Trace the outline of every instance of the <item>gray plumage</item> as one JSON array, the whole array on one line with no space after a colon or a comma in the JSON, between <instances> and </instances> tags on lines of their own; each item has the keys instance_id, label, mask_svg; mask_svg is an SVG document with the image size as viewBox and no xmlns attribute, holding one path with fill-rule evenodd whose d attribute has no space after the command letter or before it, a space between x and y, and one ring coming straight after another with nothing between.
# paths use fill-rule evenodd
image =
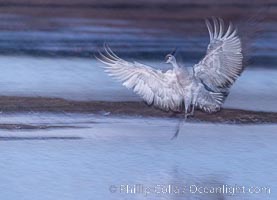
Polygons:
<instances>
[{"instance_id":1,"label":"gray plumage","mask_svg":"<svg viewBox=\"0 0 277 200\"><path fill-rule=\"evenodd\" d=\"M105 52L101 53L97 59L105 64L105 71L111 76L122 82L124 86L131 89L145 100L149 104L166 111L172 110L178 112L184 110L186 115L193 115L194 108L197 107L206 112L216 112L220 109L226 97L231 86L241 73L243 68L242 63L243 58L241 41L237 33L231 22L225 30L223 20L219 18L212 18L212 24L208 19L206 22L210 38L210 42L205 56L199 63L194 65L191 72L179 66L176 61L174 55L170 54L166 56L166 62L172 65L174 69L164 72L151 68L152 67L136 62L129 62L119 58L106 44L104 47Z\"/></svg>"}]
</instances>

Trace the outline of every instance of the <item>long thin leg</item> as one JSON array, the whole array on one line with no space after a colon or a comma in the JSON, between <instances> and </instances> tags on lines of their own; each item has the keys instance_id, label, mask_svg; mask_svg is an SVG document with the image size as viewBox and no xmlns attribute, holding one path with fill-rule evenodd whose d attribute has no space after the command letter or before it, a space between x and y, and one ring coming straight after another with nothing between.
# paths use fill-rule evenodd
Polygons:
<instances>
[{"instance_id":1,"label":"long thin leg","mask_svg":"<svg viewBox=\"0 0 277 200\"><path fill-rule=\"evenodd\" d=\"M190 110L190 113L187 114L187 116L193 116L194 115L195 105L194 103L192 106L191 112Z\"/></svg>"},{"instance_id":2,"label":"long thin leg","mask_svg":"<svg viewBox=\"0 0 277 200\"><path fill-rule=\"evenodd\" d=\"M175 133L171 139L172 140L178 137L178 135L180 131L181 125L184 124L187 119L187 114L185 114L184 118L181 116L177 125Z\"/></svg>"},{"instance_id":3,"label":"long thin leg","mask_svg":"<svg viewBox=\"0 0 277 200\"><path fill-rule=\"evenodd\" d=\"M191 105L191 100L190 98L186 98L185 101L185 117L183 118L181 117L178 123L175 133L171 139L172 140L176 138L177 138L178 135L180 131L181 125L184 124L187 119L188 115L189 116L188 112Z\"/></svg>"},{"instance_id":4,"label":"long thin leg","mask_svg":"<svg viewBox=\"0 0 277 200\"><path fill-rule=\"evenodd\" d=\"M192 107L191 112L187 115L189 116L193 116L194 115L195 107L197 100L197 96L199 95L195 95L193 98L192 103Z\"/></svg>"},{"instance_id":5,"label":"long thin leg","mask_svg":"<svg viewBox=\"0 0 277 200\"><path fill-rule=\"evenodd\" d=\"M193 103L192 110L192 115L194 115L195 108L195 104L197 103Z\"/></svg>"}]
</instances>

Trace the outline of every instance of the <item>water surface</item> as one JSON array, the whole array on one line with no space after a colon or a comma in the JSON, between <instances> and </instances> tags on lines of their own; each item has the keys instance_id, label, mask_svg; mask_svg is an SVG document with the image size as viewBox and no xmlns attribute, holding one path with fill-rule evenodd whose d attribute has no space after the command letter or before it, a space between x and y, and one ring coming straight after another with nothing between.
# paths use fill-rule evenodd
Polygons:
<instances>
[{"instance_id":1,"label":"water surface","mask_svg":"<svg viewBox=\"0 0 277 200\"><path fill-rule=\"evenodd\" d=\"M277 170L274 164L276 160L276 125L241 126L231 125L197 124L187 123L183 126L179 137L175 140L170 140L175 128L176 120L150 118L119 118L95 115L77 115L23 114L21 115L5 115L0 119L1 123L57 124L77 124L85 127L79 129L19 131L1 131L0 138L0 164L1 172L0 193L7 199L35 199L39 196L41 200L52 199L70 200L70 199L198 199L258 199L276 199L276 186ZM272 191L257 194L243 193L233 195L229 194L203 194L187 192L180 194L157 194L157 192L129 194L123 188L120 194L119 188L128 185L140 184L150 188L159 185L169 185L181 187L195 185L205 187L218 187L223 185L253 187L268 187ZM110 190L111 186L117 187L117 191L112 194ZM48 137L59 137L64 139L44 140ZM1 140L1 137L10 137L12 140ZM76 137L80 139L69 139Z\"/></svg>"}]
</instances>

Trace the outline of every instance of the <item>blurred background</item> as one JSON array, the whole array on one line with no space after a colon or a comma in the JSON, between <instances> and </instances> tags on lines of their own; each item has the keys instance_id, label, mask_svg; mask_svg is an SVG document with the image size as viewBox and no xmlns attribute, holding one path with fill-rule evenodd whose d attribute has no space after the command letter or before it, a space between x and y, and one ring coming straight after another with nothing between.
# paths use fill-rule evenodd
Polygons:
<instances>
[{"instance_id":1,"label":"blurred background","mask_svg":"<svg viewBox=\"0 0 277 200\"><path fill-rule=\"evenodd\" d=\"M206 50L208 34L203 20L208 17L218 16L227 21L231 20L238 24L258 15L258 19L262 22L262 29L264 34L259 37L256 44L257 52L255 56L256 64L271 65L276 64L276 40L277 4L275 0L248 0L244 1L236 0L200 0L196 1L186 0L139 0L135 1L119 0L108 0L104 1L92 0L81 0L77 1L63 0L56 1L52 0L0 0L0 53L8 55L60 56L89 57L106 41L117 51L127 56L144 59L163 60L165 54L169 52L175 47L179 47L186 62L199 60Z\"/></svg>"}]
</instances>

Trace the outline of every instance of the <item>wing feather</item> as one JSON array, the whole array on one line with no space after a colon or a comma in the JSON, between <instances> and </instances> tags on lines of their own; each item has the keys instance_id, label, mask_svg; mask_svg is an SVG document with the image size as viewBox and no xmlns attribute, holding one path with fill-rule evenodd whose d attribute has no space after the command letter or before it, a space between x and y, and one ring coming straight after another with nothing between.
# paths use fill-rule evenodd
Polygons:
<instances>
[{"instance_id":1,"label":"wing feather","mask_svg":"<svg viewBox=\"0 0 277 200\"><path fill-rule=\"evenodd\" d=\"M210 38L210 43L208 46L207 52L205 56L199 63L194 66L194 70L195 76L201 79L208 87L213 89L215 92L219 92L226 91L236 80L243 70L243 66L242 64L243 60L241 40L237 34L237 30L233 26L231 21L225 33L224 27L224 23L222 19L218 18L212 18L213 26L212 26L210 21L206 19L206 23Z\"/></svg>"},{"instance_id":2,"label":"wing feather","mask_svg":"<svg viewBox=\"0 0 277 200\"><path fill-rule=\"evenodd\" d=\"M171 110L174 111L181 111L183 104L183 93L181 87L178 82L176 75L170 70L165 73L163 73L148 66L137 62L128 62L120 58L106 45L104 45L104 53L99 52L99 57L95 57L104 64L105 71L111 76L122 82L125 87L131 89L140 96L148 103L167 111Z\"/></svg>"},{"instance_id":3,"label":"wing feather","mask_svg":"<svg viewBox=\"0 0 277 200\"><path fill-rule=\"evenodd\" d=\"M196 105L197 107L206 112L211 113L219 111L224 100L224 94L215 92L212 92L207 90L203 87L201 87L199 91L197 100Z\"/></svg>"}]
</instances>

